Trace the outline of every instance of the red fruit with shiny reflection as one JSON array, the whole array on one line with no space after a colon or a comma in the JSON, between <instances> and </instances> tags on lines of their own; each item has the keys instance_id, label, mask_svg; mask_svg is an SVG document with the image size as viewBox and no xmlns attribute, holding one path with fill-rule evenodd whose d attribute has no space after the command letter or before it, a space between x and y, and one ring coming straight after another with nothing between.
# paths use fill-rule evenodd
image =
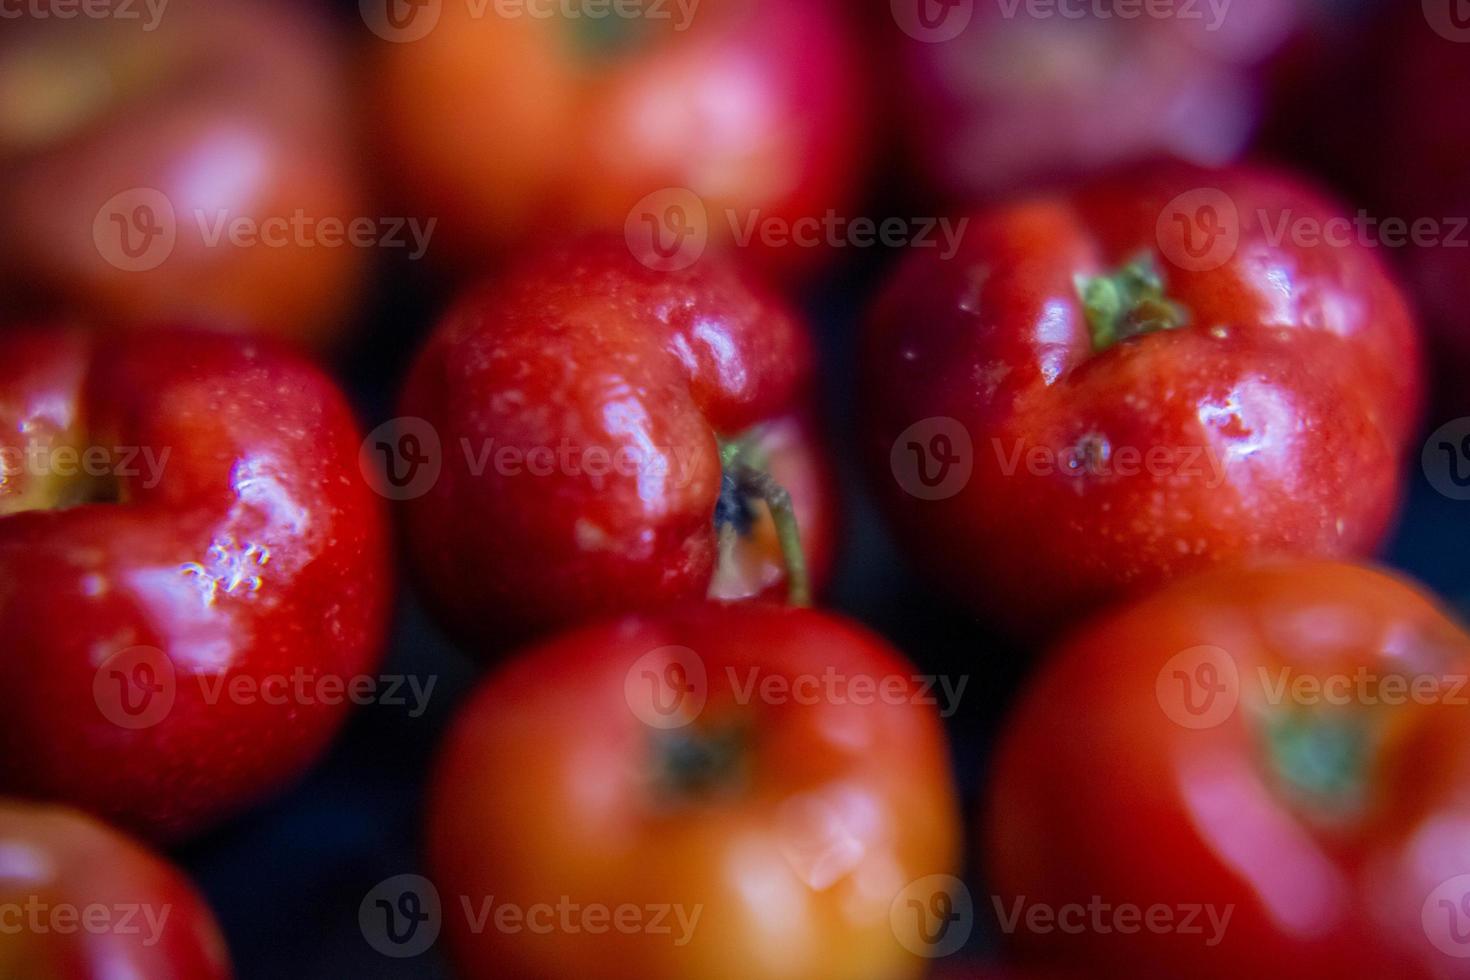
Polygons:
<instances>
[{"instance_id":1,"label":"red fruit with shiny reflection","mask_svg":"<svg viewBox=\"0 0 1470 980\"><path fill-rule=\"evenodd\" d=\"M1314 191L1284 174L1244 168L1215 171L1161 164L1100 180L1074 193L1021 200L975 215L954 258L916 251L900 268L873 310L862 359L867 454L901 542L933 580L1017 635L1054 632L1096 606L1208 567L1276 555L1349 556L1373 553L1391 524L1401 487L1402 463L1422 398L1417 333L1404 299L1376 252L1357 243L1298 235L1348 219Z\"/></svg>"},{"instance_id":2,"label":"red fruit with shiny reflection","mask_svg":"<svg viewBox=\"0 0 1470 980\"><path fill-rule=\"evenodd\" d=\"M813 421L812 346L792 310L725 263L708 257L686 272L656 272L635 260L621 238L589 238L530 257L504 277L469 293L451 310L416 360L400 401L400 416L426 421L443 465L435 479L405 495L403 534L426 601L459 637L493 646L605 614L706 596L725 599L785 595L791 584L774 522L766 505L729 492L721 449L737 439L749 448L748 457L790 493L810 579L819 586L830 568L834 534L832 482ZM733 508L738 517L723 544L716 516Z\"/></svg>"},{"instance_id":3,"label":"red fruit with shiny reflection","mask_svg":"<svg viewBox=\"0 0 1470 980\"><path fill-rule=\"evenodd\" d=\"M402 7L405 18L375 23L376 31L399 41L377 40L373 76L388 177L412 214L438 217L443 244L460 266L477 273L487 257L508 255L519 244L554 230L620 229L646 219L664 223L670 206L679 207L660 232L670 237L698 233L715 246L739 243L753 222L788 231L798 220L848 213L865 167L866 143L859 55L839 0L673 0L625 5L605 17L563 16L553 4L507 5L485 11L465 2ZM781 275L809 268L828 254L824 248L765 244L758 233L742 251ZM674 189L691 190L699 201L664 195L645 202L647 196Z\"/></svg>"},{"instance_id":4,"label":"red fruit with shiny reflection","mask_svg":"<svg viewBox=\"0 0 1470 980\"><path fill-rule=\"evenodd\" d=\"M928 969L905 895L910 885L953 873L958 856L957 809L941 722L907 662L878 638L836 617L808 610L710 603L588 627L526 650L487 680L457 717L436 763L428 804L428 864L442 904L448 948L463 978L598 976L610 980L699 980L737 975L755 980L910 980ZM580 928L583 913L627 911L659 915L660 928ZM469 914L514 907L550 928L475 928Z\"/></svg>"},{"instance_id":5,"label":"red fruit with shiny reflection","mask_svg":"<svg viewBox=\"0 0 1470 980\"><path fill-rule=\"evenodd\" d=\"M7 19L0 43L0 299L35 315L77 314L100 327L150 328L174 320L279 336L312 347L325 347L341 334L360 282L365 250L332 237L321 222L365 218L352 148L341 52L326 25L296 4L230 0L175 0L151 20L152 6L137 4L139 18L54 16Z\"/></svg>"},{"instance_id":6,"label":"red fruit with shiny reflection","mask_svg":"<svg viewBox=\"0 0 1470 980\"><path fill-rule=\"evenodd\" d=\"M0 976L38 980L107 980L124 977L146 977L152 980L227 980L232 974L226 949L210 911L185 876L159 856L103 824L69 809L0 799L0 906L6 910L6 928L0 930Z\"/></svg>"},{"instance_id":7,"label":"red fruit with shiny reflection","mask_svg":"<svg viewBox=\"0 0 1470 980\"><path fill-rule=\"evenodd\" d=\"M1464 683L1470 672L1470 637L1414 584L1363 566L1312 561L1216 572L1177 584L1084 628L1050 657L1006 728L993 772L982 847L999 908L1022 916L1006 938L1016 952L1044 964L1072 964L1087 978L1192 977L1227 980L1253 976L1438 978L1467 976L1464 910L1470 905L1470 763ZM1071 929L1026 927L1030 910L1074 907ZM1121 907L1140 910L1130 930L1117 914Z\"/></svg>"},{"instance_id":8,"label":"red fruit with shiny reflection","mask_svg":"<svg viewBox=\"0 0 1470 980\"><path fill-rule=\"evenodd\" d=\"M0 488L0 684L18 695L0 719L0 791L76 804L153 838L173 839L199 831L279 788L314 760L343 719L347 701L330 687L376 667L388 617L391 569L383 503L358 471L360 434L343 396L320 370L264 341L204 333L155 330L125 338L61 331L16 331L0 338L0 458L6 463Z\"/></svg>"}]
</instances>

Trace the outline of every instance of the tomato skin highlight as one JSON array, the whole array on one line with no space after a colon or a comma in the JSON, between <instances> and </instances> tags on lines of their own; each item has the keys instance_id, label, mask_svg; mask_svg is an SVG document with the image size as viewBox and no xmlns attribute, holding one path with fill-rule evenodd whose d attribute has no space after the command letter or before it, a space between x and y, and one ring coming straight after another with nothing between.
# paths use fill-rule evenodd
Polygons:
<instances>
[{"instance_id":1,"label":"tomato skin highlight","mask_svg":"<svg viewBox=\"0 0 1470 980\"><path fill-rule=\"evenodd\" d=\"M353 705L340 686L375 669L384 651L394 582L387 508L359 470L360 430L344 395L323 371L290 349L262 339L187 330L148 330L129 336L62 330L13 329L0 337L0 448L9 464L25 460L0 486L0 628L6 638L0 683L25 695L0 716L0 793L75 804L150 839L172 841L194 836L280 790L319 757ZM95 487L76 475L78 458L101 451L112 483Z\"/></svg>"},{"instance_id":2,"label":"tomato skin highlight","mask_svg":"<svg viewBox=\"0 0 1470 980\"><path fill-rule=\"evenodd\" d=\"M980 838L997 905L1015 923L1004 939L1022 962L1071 964L1094 976L1274 976L1285 962L1298 977L1387 976L1410 978L1464 975L1463 948L1436 901L1458 902L1470 886L1465 793L1470 767L1464 735L1470 636L1414 583L1369 567L1331 562L1287 562L1213 572L1181 582L1084 626L1053 652L1014 712L998 750ZM1119 929L1113 912L1099 913L1105 929L1092 925L1091 903L1172 910L1174 927ZM1082 907L1083 929L1027 927L1030 908ZM1200 931L1184 932L1185 905L1195 907Z\"/></svg>"},{"instance_id":3,"label":"tomato skin highlight","mask_svg":"<svg viewBox=\"0 0 1470 980\"><path fill-rule=\"evenodd\" d=\"M830 573L836 533L835 483L815 414L814 352L805 328L789 305L729 263L709 255L688 270L662 273L641 265L619 237L591 235L534 254L499 278L467 294L447 315L419 354L400 398L400 415L429 423L441 446L442 470L430 488L401 503L405 545L426 602L450 630L478 655L502 651L514 642L603 616L695 599L783 598L789 581L767 507L757 504L734 552L722 555L715 520L723 491L721 445L751 435L770 475L790 493L811 580L818 592Z\"/></svg>"},{"instance_id":4,"label":"tomato skin highlight","mask_svg":"<svg viewBox=\"0 0 1470 980\"><path fill-rule=\"evenodd\" d=\"M953 259L917 250L897 270L871 312L860 362L865 456L900 543L937 585L1019 636L1054 632L1104 604L1212 566L1271 556L1359 556L1373 553L1392 524L1401 489L1401 464L1418 419L1423 390L1418 336L1409 307L1375 252L1354 242L1309 244L1297 230L1323 227L1341 215L1331 203L1293 177L1244 167L1218 171L1162 163L1101 179L1076 192L1025 199L975 214ZM939 449L973 468L936 496L913 484L926 473L944 477ZM922 454L919 474L905 474L904 441ZM1113 331L1101 346L1093 334L1103 327ZM1194 219L1215 213L1209 229Z\"/></svg>"},{"instance_id":5,"label":"tomato skin highlight","mask_svg":"<svg viewBox=\"0 0 1470 980\"><path fill-rule=\"evenodd\" d=\"M612 978L782 977L797 978L919 977L927 962L899 943L889 909L906 884L926 876L952 874L958 857L957 810L942 729L933 707L916 702L912 667L878 638L832 615L757 603L726 605L710 603L598 625L556 637L518 655L484 682L454 723L437 760L429 794L428 865L444 908L448 948L463 977L551 978L594 974ZM599 935L561 925L541 934L473 927L460 902L479 910L486 897L522 909L563 899L586 907L677 905L701 915L683 944L675 936L615 930ZM677 662L691 679L689 699L661 700L682 688L644 685L646 669L656 679ZM861 704L858 683L865 678L898 686ZM827 670L852 683L821 681ZM729 754L693 750L734 746ZM670 703L681 713L659 714Z\"/></svg>"}]
</instances>

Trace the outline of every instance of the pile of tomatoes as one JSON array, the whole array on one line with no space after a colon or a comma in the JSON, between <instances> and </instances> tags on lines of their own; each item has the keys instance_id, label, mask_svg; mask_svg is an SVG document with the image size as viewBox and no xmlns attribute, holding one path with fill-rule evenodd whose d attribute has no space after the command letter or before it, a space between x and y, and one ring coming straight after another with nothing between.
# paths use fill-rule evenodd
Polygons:
<instances>
[{"instance_id":1,"label":"pile of tomatoes","mask_svg":"<svg viewBox=\"0 0 1470 980\"><path fill-rule=\"evenodd\" d=\"M1427 587L1378 564L1414 486L1413 526L1449 554L1470 496L1470 231L1470 25L1456 1L1338 7L1313 0L874 0L363 0L320 9L278 0L0 1L0 686L0 979L363 975L572 980L1470 976L1470 635Z\"/></svg>"}]
</instances>

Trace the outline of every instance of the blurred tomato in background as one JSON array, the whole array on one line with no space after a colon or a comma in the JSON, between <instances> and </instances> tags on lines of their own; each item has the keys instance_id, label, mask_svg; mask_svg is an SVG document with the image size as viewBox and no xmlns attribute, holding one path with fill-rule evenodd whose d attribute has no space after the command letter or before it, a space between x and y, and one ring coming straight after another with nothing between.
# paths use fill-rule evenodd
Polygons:
<instances>
[{"instance_id":1,"label":"blurred tomato in background","mask_svg":"<svg viewBox=\"0 0 1470 980\"><path fill-rule=\"evenodd\" d=\"M645 16L501 16L476 4L374 5L367 21L377 35L370 59L376 127L389 186L413 213L439 217L446 260L473 270L528 238L569 230L650 226L673 250L687 240L720 245L750 241L741 251L783 275L809 269L825 257L823 249L784 245L759 231L762 222L790 223L850 207L866 170L868 118L858 53L837 0L648 0Z\"/></svg>"},{"instance_id":2,"label":"blurred tomato in background","mask_svg":"<svg viewBox=\"0 0 1470 980\"><path fill-rule=\"evenodd\" d=\"M1235 0L1223 9L1198 4L1192 17L1143 16L1140 3L1121 0L1084 4L938 0L893 0L894 16L903 31L897 58L899 114L913 168L944 200L970 201L1165 155L1209 166L1228 163L1243 153L1259 122L1266 99L1264 66L1289 38L1297 23L1297 0Z\"/></svg>"},{"instance_id":3,"label":"blurred tomato in background","mask_svg":"<svg viewBox=\"0 0 1470 980\"><path fill-rule=\"evenodd\" d=\"M193 885L180 870L125 836L76 811L0 798L0 907L4 912L4 926L0 930L0 977L30 980L92 980L96 978L146 977L161 980L227 980L232 975L229 958L214 918Z\"/></svg>"},{"instance_id":4,"label":"blurred tomato in background","mask_svg":"<svg viewBox=\"0 0 1470 980\"><path fill-rule=\"evenodd\" d=\"M77 313L103 327L145 327L180 321L216 329L263 331L312 347L327 347L342 333L362 282L363 249L329 244L331 222L347 222L364 214L340 42L316 11L273 0L173 0L153 19L141 3L134 8L145 20L70 16L6 19L0 42L0 299L9 311Z\"/></svg>"}]
</instances>

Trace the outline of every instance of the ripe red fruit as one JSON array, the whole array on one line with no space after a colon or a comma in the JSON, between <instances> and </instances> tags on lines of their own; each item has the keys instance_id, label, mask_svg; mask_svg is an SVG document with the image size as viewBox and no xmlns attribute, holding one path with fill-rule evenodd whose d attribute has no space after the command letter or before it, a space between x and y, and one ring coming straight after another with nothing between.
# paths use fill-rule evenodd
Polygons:
<instances>
[{"instance_id":1,"label":"ripe red fruit","mask_svg":"<svg viewBox=\"0 0 1470 980\"><path fill-rule=\"evenodd\" d=\"M717 245L738 241L751 221L775 222L781 227L849 208L864 168L863 103L858 54L836 0L674 0L606 11L606 16L563 16L532 3L480 9L465 3L418 5L396 21L373 17L369 23L380 35L373 76L389 177L413 213L439 217L443 244L462 265L478 271L486 255L501 255L549 230L622 229L629 220L663 222L670 206L678 207L661 234L695 233ZM794 246L763 248L759 236L748 251L780 274L811 266L824 251Z\"/></svg>"},{"instance_id":2,"label":"ripe red fruit","mask_svg":"<svg viewBox=\"0 0 1470 980\"><path fill-rule=\"evenodd\" d=\"M485 682L456 719L436 764L428 806L428 864L444 913L444 934L462 977L575 977L700 980L737 974L752 980L843 980L922 977L931 949L913 925L911 903L924 911L957 862L957 809L942 726L908 663L875 636L828 614L762 605L701 604L566 633L520 655ZM623 912L663 908L661 931L623 926ZM519 908L530 927L507 931L494 925ZM584 929L584 914L601 911L620 925ZM488 926L476 929L473 917L489 912Z\"/></svg>"},{"instance_id":3,"label":"ripe red fruit","mask_svg":"<svg viewBox=\"0 0 1470 980\"><path fill-rule=\"evenodd\" d=\"M253 803L305 769L344 719L345 701L334 685L375 667L383 642L390 597L389 551L384 508L358 470L359 433L344 397L318 369L263 341L205 333L152 331L127 338L19 330L0 336L0 582L1 684L17 696L0 718L0 791L63 801L92 810L150 837L172 839L196 832Z\"/></svg>"},{"instance_id":4,"label":"ripe red fruit","mask_svg":"<svg viewBox=\"0 0 1470 980\"><path fill-rule=\"evenodd\" d=\"M414 447L432 463L403 488L404 537L427 602L458 636L494 644L605 614L708 595L727 599L807 593L824 580L831 561L834 498L812 419L812 350L795 313L727 265L708 259L684 272L658 272L639 264L621 240L593 237L528 259L505 277L470 293L447 316L416 360L399 404L404 429L380 444L395 466L411 465ZM806 573L787 574L797 555L771 514L795 517Z\"/></svg>"},{"instance_id":5,"label":"ripe red fruit","mask_svg":"<svg viewBox=\"0 0 1470 980\"><path fill-rule=\"evenodd\" d=\"M977 214L953 260L917 251L900 268L872 312L863 359L867 452L902 544L937 582L1018 635L1056 630L1091 608L1201 568L1275 555L1364 555L1377 548L1395 513L1403 457L1422 397L1418 343L1406 303L1374 251L1350 239L1332 244L1320 236L1346 224L1335 207L1292 178L1255 169L1211 171L1166 164L1099 181L1075 193L1026 200Z\"/></svg>"},{"instance_id":6,"label":"ripe red fruit","mask_svg":"<svg viewBox=\"0 0 1470 980\"><path fill-rule=\"evenodd\" d=\"M1360 565L1294 561L1250 570L1222 570L1176 584L1083 629L1049 658L1006 729L994 766L982 847L1007 941L1016 952L1045 964L1068 963L1090 978L1282 976L1316 980L1346 976L1417 978L1464 976L1470 884L1470 756L1466 734L1466 680L1470 673L1470 637L1415 585Z\"/></svg>"},{"instance_id":7,"label":"ripe red fruit","mask_svg":"<svg viewBox=\"0 0 1470 980\"><path fill-rule=\"evenodd\" d=\"M162 7L155 22L148 4L130 7L140 18L55 15L6 19L0 46L0 300L36 314L75 313L102 327L146 328L173 321L206 323L243 331L269 332L309 346L324 347L340 334L360 281L364 250L322 235L323 221L346 221L364 216L350 139L340 51L326 27L297 4L213 0Z\"/></svg>"},{"instance_id":8,"label":"ripe red fruit","mask_svg":"<svg viewBox=\"0 0 1470 980\"><path fill-rule=\"evenodd\" d=\"M1090 176L1110 168L1167 154L1209 166L1233 162L1246 147L1262 114L1264 65L1292 33L1298 17L1297 0L1238 0L1228 5L1174 4L1171 16L1157 16L1135 4L1105 0L1072 6L1020 0L970 4L947 0L897 0L892 4L897 25L886 32L898 41L897 109L920 175L943 196L967 202L1059 181Z\"/></svg>"},{"instance_id":9,"label":"ripe red fruit","mask_svg":"<svg viewBox=\"0 0 1470 980\"><path fill-rule=\"evenodd\" d=\"M173 980L228 980L232 973L226 948L210 911L184 875L160 857L99 822L68 809L0 799L0 906L6 909L5 929L0 929L0 976L52 980L92 980L116 977L146 977Z\"/></svg>"}]
</instances>

